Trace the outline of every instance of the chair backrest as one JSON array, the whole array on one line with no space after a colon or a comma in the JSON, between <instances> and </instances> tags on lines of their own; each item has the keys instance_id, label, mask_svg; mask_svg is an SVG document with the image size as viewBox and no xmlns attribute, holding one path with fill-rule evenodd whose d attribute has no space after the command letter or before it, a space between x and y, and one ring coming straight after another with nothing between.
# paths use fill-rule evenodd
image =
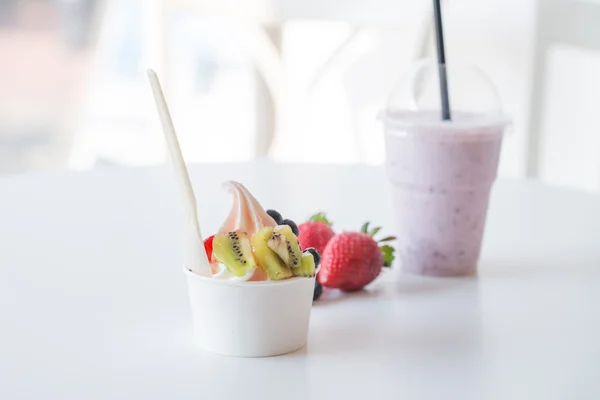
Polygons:
<instances>
[{"instance_id":1,"label":"chair backrest","mask_svg":"<svg viewBox=\"0 0 600 400\"><path fill-rule=\"evenodd\" d=\"M538 15L538 34L542 35L547 44L560 43L571 45L592 50L600 50L600 35L598 35L598 29L600 25L600 3L590 0L543 0L539 2Z\"/></svg>"}]
</instances>

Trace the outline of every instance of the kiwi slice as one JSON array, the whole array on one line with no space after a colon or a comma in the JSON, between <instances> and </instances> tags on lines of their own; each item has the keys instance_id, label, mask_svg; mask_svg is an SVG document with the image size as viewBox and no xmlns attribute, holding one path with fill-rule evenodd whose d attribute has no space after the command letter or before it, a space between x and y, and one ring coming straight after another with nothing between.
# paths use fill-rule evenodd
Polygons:
<instances>
[{"instance_id":1,"label":"kiwi slice","mask_svg":"<svg viewBox=\"0 0 600 400\"><path fill-rule=\"evenodd\" d=\"M302 255L297 236L293 232L291 227L287 225L278 225L273 229L273 233L271 237L267 242L268 247L276 253L283 261L286 265L293 269L300 266L300 259Z\"/></svg>"},{"instance_id":2,"label":"kiwi slice","mask_svg":"<svg viewBox=\"0 0 600 400\"><path fill-rule=\"evenodd\" d=\"M305 277L311 277L315 276L316 272L316 266L314 257L312 253L308 251L302 253L300 266L292 270L294 275L294 276Z\"/></svg>"},{"instance_id":3,"label":"kiwi slice","mask_svg":"<svg viewBox=\"0 0 600 400\"><path fill-rule=\"evenodd\" d=\"M252 252L252 248L250 240L248 236L245 232L231 232L224 234L216 234L213 240L213 257L219 262L225 265L228 270L235 276L242 277L246 275L250 270L255 268L256 264Z\"/></svg>"},{"instance_id":4,"label":"kiwi slice","mask_svg":"<svg viewBox=\"0 0 600 400\"><path fill-rule=\"evenodd\" d=\"M251 239L252 248L257 264L265 270L270 280L280 280L292 277L293 276L291 268L286 265L286 264L267 244L273 235L274 231L274 227L264 227L252 235Z\"/></svg>"}]
</instances>

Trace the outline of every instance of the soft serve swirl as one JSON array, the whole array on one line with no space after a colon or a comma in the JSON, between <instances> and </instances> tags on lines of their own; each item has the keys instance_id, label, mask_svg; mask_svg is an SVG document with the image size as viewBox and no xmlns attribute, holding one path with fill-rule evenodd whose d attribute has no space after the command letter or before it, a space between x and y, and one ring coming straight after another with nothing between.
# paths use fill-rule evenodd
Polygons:
<instances>
[{"instance_id":1,"label":"soft serve swirl","mask_svg":"<svg viewBox=\"0 0 600 400\"><path fill-rule=\"evenodd\" d=\"M277 225L275 220L265 212L263 208L253 195L241 183L234 181L228 181L223 184L224 188L232 194L233 198L232 206L228 216L218 232L222 234L227 232L240 231L246 232L250 236L260 229L267 226L274 227ZM229 280L254 281L267 280L266 275L261 268L255 268L243 277L238 277L230 273L226 267L213 259L211 266L214 278Z\"/></svg>"},{"instance_id":2,"label":"soft serve swirl","mask_svg":"<svg viewBox=\"0 0 600 400\"><path fill-rule=\"evenodd\" d=\"M233 195L233 203L228 216L218 232L206 240L205 245L209 257L214 278L225 280L250 281L261 281L268 280L279 281L295 277L314 278L318 270L320 255L314 248L307 248L303 252L298 239L299 228L291 219L283 219L280 213L274 210L265 211L251 193L240 182L228 181L223 186Z\"/></svg>"}]
</instances>

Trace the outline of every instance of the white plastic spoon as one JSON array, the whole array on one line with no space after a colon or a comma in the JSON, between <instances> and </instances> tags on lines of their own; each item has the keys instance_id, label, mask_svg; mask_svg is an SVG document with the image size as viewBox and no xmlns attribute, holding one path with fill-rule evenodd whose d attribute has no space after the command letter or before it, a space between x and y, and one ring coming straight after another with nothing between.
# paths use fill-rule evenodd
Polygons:
<instances>
[{"instance_id":1,"label":"white plastic spoon","mask_svg":"<svg viewBox=\"0 0 600 400\"><path fill-rule=\"evenodd\" d=\"M177 136L163 92L156 72L150 69L147 72L150 83L170 155L172 163L179 181L181 191L184 199L184 203L186 211L186 251L185 266L198 275L212 276L210 266L204 246L198 219L196 198L190 180L189 175L181 150Z\"/></svg>"}]
</instances>

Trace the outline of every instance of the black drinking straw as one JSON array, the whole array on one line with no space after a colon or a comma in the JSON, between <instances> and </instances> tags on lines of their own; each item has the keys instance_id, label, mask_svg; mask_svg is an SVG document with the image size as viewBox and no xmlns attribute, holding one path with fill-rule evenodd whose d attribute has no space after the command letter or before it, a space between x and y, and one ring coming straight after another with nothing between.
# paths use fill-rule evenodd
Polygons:
<instances>
[{"instance_id":1,"label":"black drinking straw","mask_svg":"<svg viewBox=\"0 0 600 400\"><path fill-rule=\"evenodd\" d=\"M434 4L434 14L436 34L436 40L438 63L438 67L441 99L442 111L442 120L450 120L451 118L449 99L446 66L442 19L440 0L433 0Z\"/></svg>"}]
</instances>

